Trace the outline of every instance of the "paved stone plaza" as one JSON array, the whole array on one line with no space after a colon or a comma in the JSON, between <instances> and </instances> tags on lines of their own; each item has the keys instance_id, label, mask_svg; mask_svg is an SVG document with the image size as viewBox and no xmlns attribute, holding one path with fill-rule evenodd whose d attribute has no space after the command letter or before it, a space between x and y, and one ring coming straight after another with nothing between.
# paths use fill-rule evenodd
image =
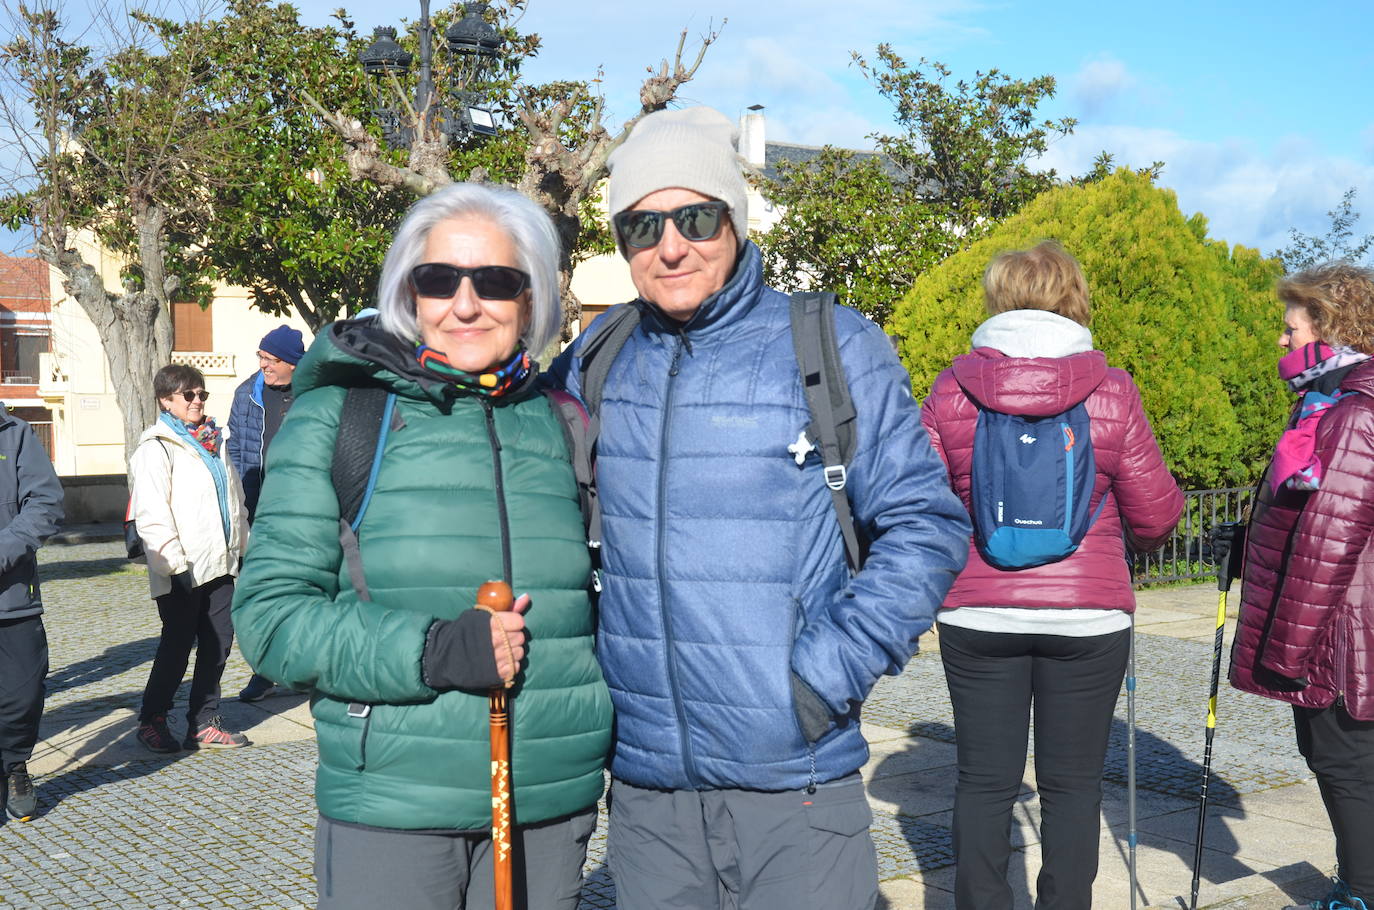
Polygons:
<instances>
[{"instance_id":1,"label":"paved stone plaza","mask_svg":"<svg viewBox=\"0 0 1374 910\"><path fill-rule=\"evenodd\" d=\"M250 672L236 650L225 677L223 715L255 741L248 749L153 756L134 741L136 711L159 629L142 568L127 564L116 541L49 546L42 551L44 597L52 660L42 742L32 764L41 804L37 819L0 826L0 906L20 908L293 908L313 906L312 856L314 741L303 696L275 697L253 706L232 700ZM1287 706L1236 693L1222 686L1200 906L1276 910L1291 895L1320 896L1320 877L1335 865L1331 840L1315 786L1293 745ZM1138 907L1186 907L1191 874L1216 590L1203 586L1142 593L1137 641ZM894 910L952 907L953 862L949 831L955 774L952 717L933 635L901 677L882 680L864 713L873 755L867 769L886 906ZM1131 907L1126 848L1126 702L1121 698L1109 758L1096 906L1113 910ZM1038 811L1030 769L1017 811L1013 871L1018 908L1029 908L1038 855ZM603 867L604 826L593 843L582 909L614 907L614 889Z\"/></svg>"}]
</instances>

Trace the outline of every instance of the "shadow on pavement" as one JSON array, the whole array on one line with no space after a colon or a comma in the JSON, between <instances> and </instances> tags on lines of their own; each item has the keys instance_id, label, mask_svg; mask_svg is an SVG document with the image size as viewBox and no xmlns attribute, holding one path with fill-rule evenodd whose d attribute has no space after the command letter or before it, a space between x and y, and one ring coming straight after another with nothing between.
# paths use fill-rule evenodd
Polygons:
<instances>
[{"instance_id":1,"label":"shadow on pavement","mask_svg":"<svg viewBox=\"0 0 1374 910\"><path fill-rule=\"evenodd\" d=\"M99 654L61 667L47 677L46 688L49 695L100 681L127 671L153 658L160 636L150 636L144 638L112 645Z\"/></svg>"},{"instance_id":2,"label":"shadow on pavement","mask_svg":"<svg viewBox=\"0 0 1374 910\"><path fill-rule=\"evenodd\" d=\"M39 579L44 582L77 579L87 579L116 574L144 575L146 570L122 557L69 560L45 561L39 565Z\"/></svg>"}]
</instances>

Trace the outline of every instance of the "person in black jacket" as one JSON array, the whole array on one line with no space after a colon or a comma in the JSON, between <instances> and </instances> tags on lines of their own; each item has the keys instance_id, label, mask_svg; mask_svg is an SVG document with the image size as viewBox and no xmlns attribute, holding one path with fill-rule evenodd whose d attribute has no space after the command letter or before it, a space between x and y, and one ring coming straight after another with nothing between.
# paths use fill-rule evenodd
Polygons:
<instances>
[{"instance_id":1,"label":"person in black jacket","mask_svg":"<svg viewBox=\"0 0 1374 910\"><path fill-rule=\"evenodd\" d=\"M37 795L26 765L36 745L45 692L44 681L48 668L48 645L41 615L43 611L36 568L36 550L63 518L63 491L49 457L28 423L9 414L0 402L0 529L0 760L5 778L6 811L12 816L25 822L37 812Z\"/></svg>"}]
</instances>

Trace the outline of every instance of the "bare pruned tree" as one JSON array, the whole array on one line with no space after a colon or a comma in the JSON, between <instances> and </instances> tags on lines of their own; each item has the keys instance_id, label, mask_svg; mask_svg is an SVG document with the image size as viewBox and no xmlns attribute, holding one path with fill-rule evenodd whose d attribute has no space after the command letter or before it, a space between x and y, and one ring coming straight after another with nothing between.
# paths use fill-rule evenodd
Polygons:
<instances>
[{"instance_id":1,"label":"bare pruned tree","mask_svg":"<svg viewBox=\"0 0 1374 910\"><path fill-rule=\"evenodd\" d=\"M37 234L35 253L61 273L64 290L83 308L97 329L123 416L125 444L131 450L141 431L157 417L151 382L154 372L170 359L173 342L172 299L194 299L202 272L191 223L213 204L214 186L204 179L227 149L235 125L216 115L203 91L208 77L195 35L208 16L203 8L189 12L180 23L147 12L121 13L113 5L87 8L106 46L93 48L71 38L58 2L34 0L13 6L0 52L0 72L5 80L2 115L27 144L0 201L4 217L12 226L31 225ZM117 288L111 288L95 257L102 249L123 260Z\"/></svg>"},{"instance_id":2,"label":"bare pruned tree","mask_svg":"<svg viewBox=\"0 0 1374 910\"><path fill-rule=\"evenodd\" d=\"M552 216L561 238L560 287L564 304L562 335L566 341L581 318L581 305L571 290L572 271L578 260L588 202L593 199L608 172L607 159L643 116L667 107L682 86L693 78L711 44L718 39L720 30L708 27L693 55L687 52L688 31L681 32L672 61L664 59L656 70L650 67L640 90L640 109L613 134L604 124L604 98L594 94L587 83L565 83L538 87L516 84L511 114L524 133L523 171L510 184L543 207ZM343 113L328 110L307 97L323 121L345 141L347 165L354 178L402 189L421 197L456 180L488 181L492 177L482 166L456 171L447 138L435 125L436 104L410 105L396 82L394 104L408 122L414 137L403 164L396 164L384 149L376 130Z\"/></svg>"}]
</instances>

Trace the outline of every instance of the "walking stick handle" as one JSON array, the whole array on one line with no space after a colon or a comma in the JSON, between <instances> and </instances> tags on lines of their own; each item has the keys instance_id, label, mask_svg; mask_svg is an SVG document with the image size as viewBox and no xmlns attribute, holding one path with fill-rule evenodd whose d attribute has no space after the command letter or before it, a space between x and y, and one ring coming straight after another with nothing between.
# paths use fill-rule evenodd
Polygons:
<instances>
[{"instance_id":1,"label":"walking stick handle","mask_svg":"<svg viewBox=\"0 0 1374 910\"><path fill-rule=\"evenodd\" d=\"M492 845L495 910L513 910L512 829L509 748L509 730L508 693L504 687L492 687L489 692L492 805ZM510 587L505 581L487 581L479 587L476 598L476 608L498 612L510 611L515 599Z\"/></svg>"}]
</instances>

